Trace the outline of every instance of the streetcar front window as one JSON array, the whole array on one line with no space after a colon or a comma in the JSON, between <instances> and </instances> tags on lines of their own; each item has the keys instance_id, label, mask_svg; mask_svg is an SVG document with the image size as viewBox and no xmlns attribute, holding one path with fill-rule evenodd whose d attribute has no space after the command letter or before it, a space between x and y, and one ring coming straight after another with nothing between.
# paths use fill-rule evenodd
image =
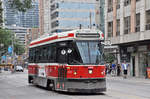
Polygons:
<instances>
[{"instance_id":1,"label":"streetcar front window","mask_svg":"<svg viewBox=\"0 0 150 99\"><path fill-rule=\"evenodd\" d=\"M79 51L83 64L103 64L104 60L103 62L103 51L102 46L99 42L89 41L78 41L80 42L76 42L77 47Z\"/></svg>"}]
</instances>

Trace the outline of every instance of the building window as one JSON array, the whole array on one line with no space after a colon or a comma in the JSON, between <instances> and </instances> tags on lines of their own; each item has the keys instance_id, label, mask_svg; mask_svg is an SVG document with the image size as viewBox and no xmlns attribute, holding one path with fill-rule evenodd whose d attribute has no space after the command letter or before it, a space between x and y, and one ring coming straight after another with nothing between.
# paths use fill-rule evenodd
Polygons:
<instances>
[{"instance_id":1,"label":"building window","mask_svg":"<svg viewBox=\"0 0 150 99\"><path fill-rule=\"evenodd\" d=\"M150 10L149 10L147 11L146 12L146 30L150 30Z\"/></svg>"},{"instance_id":2,"label":"building window","mask_svg":"<svg viewBox=\"0 0 150 99\"><path fill-rule=\"evenodd\" d=\"M137 14L136 15L136 26L135 30L136 32L140 32L140 13L139 13Z\"/></svg>"},{"instance_id":3,"label":"building window","mask_svg":"<svg viewBox=\"0 0 150 99\"><path fill-rule=\"evenodd\" d=\"M55 10L55 9L59 8L59 4L58 3L54 3L56 4L51 5L51 11Z\"/></svg>"},{"instance_id":4,"label":"building window","mask_svg":"<svg viewBox=\"0 0 150 99\"><path fill-rule=\"evenodd\" d=\"M108 0L108 12L114 11L113 10L113 0Z\"/></svg>"},{"instance_id":5,"label":"building window","mask_svg":"<svg viewBox=\"0 0 150 99\"><path fill-rule=\"evenodd\" d=\"M117 20L117 21L116 34L118 37L120 34L120 19Z\"/></svg>"},{"instance_id":6,"label":"building window","mask_svg":"<svg viewBox=\"0 0 150 99\"><path fill-rule=\"evenodd\" d=\"M126 17L124 19L124 34L129 34L130 32L130 25L131 27L130 20L130 16Z\"/></svg>"},{"instance_id":7,"label":"building window","mask_svg":"<svg viewBox=\"0 0 150 99\"><path fill-rule=\"evenodd\" d=\"M140 1L141 0L136 0L136 2Z\"/></svg>"},{"instance_id":8,"label":"building window","mask_svg":"<svg viewBox=\"0 0 150 99\"><path fill-rule=\"evenodd\" d=\"M131 4L131 0L124 0L124 6L129 6L127 5Z\"/></svg>"},{"instance_id":9,"label":"building window","mask_svg":"<svg viewBox=\"0 0 150 99\"><path fill-rule=\"evenodd\" d=\"M58 20L53 22L52 23L52 28L54 28L58 26L59 26L59 21Z\"/></svg>"},{"instance_id":10,"label":"building window","mask_svg":"<svg viewBox=\"0 0 150 99\"><path fill-rule=\"evenodd\" d=\"M116 8L119 9L120 7L120 0L117 0Z\"/></svg>"},{"instance_id":11,"label":"building window","mask_svg":"<svg viewBox=\"0 0 150 99\"><path fill-rule=\"evenodd\" d=\"M55 12L51 15L51 19L53 19L57 18L59 14L58 12L59 11Z\"/></svg>"},{"instance_id":12,"label":"building window","mask_svg":"<svg viewBox=\"0 0 150 99\"><path fill-rule=\"evenodd\" d=\"M52 3L55 1L53 0L49 1Z\"/></svg>"},{"instance_id":13,"label":"building window","mask_svg":"<svg viewBox=\"0 0 150 99\"><path fill-rule=\"evenodd\" d=\"M113 22L108 22L108 37L112 37L113 31Z\"/></svg>"}]
</instances>

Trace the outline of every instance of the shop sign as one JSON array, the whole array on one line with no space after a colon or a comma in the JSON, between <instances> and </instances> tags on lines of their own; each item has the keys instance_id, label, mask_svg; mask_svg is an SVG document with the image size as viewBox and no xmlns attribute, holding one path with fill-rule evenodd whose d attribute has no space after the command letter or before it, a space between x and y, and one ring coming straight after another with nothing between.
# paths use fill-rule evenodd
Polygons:
<instances>
[{"instance_id":1,"label":"shop sign","mask_svg":"<svg viewBox=\"0 0 150 99\"><path fill-rule=\"evenodd\" d=\"M147 46L138 46L138 51L147 51Z\"/></svg>"}]
</instances>

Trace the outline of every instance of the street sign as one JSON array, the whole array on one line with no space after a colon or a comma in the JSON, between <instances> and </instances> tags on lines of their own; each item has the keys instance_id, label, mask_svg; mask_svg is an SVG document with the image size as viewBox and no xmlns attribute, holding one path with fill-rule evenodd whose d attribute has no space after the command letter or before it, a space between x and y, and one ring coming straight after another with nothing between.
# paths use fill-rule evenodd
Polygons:
<instances>
[{"instance_id":1,"label":"street sign","mask_svg":"<svg viewBox=\"0 0 150 99\"><path fill-rule=\"evenodd\" d=\"M4 56L6 55L2 56L2 60L6 61L6 56Z\"/></svg>"},{"instance_id":2,"label":"street sign","mask_svg":"<svg viewBox=\"0 0 150 99\"><path fill-rule=\"evenodd\" d=\"M12 54L12 51L13 49L10 45L8 48L8 53L11 54Z\"/></svg>"}]
</instances>

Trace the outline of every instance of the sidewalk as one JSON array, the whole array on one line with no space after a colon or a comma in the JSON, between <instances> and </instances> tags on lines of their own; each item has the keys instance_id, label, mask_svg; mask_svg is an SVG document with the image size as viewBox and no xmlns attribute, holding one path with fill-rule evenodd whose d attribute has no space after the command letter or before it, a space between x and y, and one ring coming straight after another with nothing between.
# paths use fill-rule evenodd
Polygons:
<instances>
[{"instance_id":1,"label":"sidewalk","mask_svg":"<svg viewBox=\"0 0 150 99\"><path fill-rule=\"evenodd\" d=\"M2 70L0 73L0 77L4 75L9 75L13 73L10 71L6 71Z\"/></svg>"},{"instance_id":2,"label":"sidewalk","mask_svg":"<svg viewBox=\"0 0 150 99\"><path fill-rule=\"evenodd\" d=\"M108 79L113 80L119 81L132 82L141 83L146 84L150 84L150 79L141 78L128 76L125 80L122 76L114 76L108 75L107 74L106 79L110 80Z\"/></svg>"}]
</instances>

